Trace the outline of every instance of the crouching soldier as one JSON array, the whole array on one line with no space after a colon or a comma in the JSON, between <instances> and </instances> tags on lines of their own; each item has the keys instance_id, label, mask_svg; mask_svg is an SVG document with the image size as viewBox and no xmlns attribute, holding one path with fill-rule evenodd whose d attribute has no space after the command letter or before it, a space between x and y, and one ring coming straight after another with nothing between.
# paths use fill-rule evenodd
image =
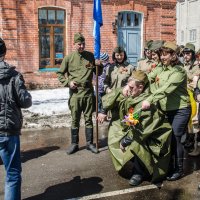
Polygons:
<instances>
[{"instance_id":1,"label":"crouching soldier","mask_svg":"<svg viewBox=\"0 0 200 200\"><path fill-rule=\"evenodd\" d=\"M79 150L79 145L78 147L79 139L79 130L81 114L83 111L85 122L85 128L86 142L87 142L86 146L87 150L89 150L94 153L98 153L97 149L93 143L93 129L92 114L94 106L93 107L94 101L94 94L92 82L93 74L95 71L95 61L93 53L84 50L85 48L85 40L84 36L80 33L76 33L74 36L74 41L75 51L71 53L63 59L60 70L57 73L59 81L66 87L69 87L70 98L68 103L71 113L72 118L71 131L71 146L67 149L67 154L72 154ZM96 64L100 65L96 60Z\"/></svg>"},{"instance_id":2,"label":"crouching soldier","mask_svg":"<svg viewBox=\"0 0 200 200\"><path fill-rule=\"evenodd\" d=\"M165 118L164 114L158 110L155 104L152 104L148 110L144 111L141 110L141 102L149 96L149 84L147 76L145 72L140 71L134 71L128 81L127 85L122 89L116 89L102 98L103 103L104 113L99 113L98 117L100 122L104 121L106 111L111 110L112 114L112 118L110 123L108 135L108 144L113 163L117 171L120 171L125 164L130 160L133 160L134 164L133 174L129 182L130 185L135 186L139 185L145 178L150 177L153 183L159 181L166 177L168 170L170 159L171 127Z\"/></svg>"}]
</instances>

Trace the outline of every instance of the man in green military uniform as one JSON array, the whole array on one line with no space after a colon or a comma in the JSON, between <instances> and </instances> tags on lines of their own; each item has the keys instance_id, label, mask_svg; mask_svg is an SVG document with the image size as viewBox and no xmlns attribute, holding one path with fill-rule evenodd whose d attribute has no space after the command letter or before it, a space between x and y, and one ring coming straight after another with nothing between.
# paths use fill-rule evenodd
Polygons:
<instances>
[{"instance_id":1,"label":"man in green military uniform","mask_svg":"<svg viewBox=\"0 0 200 200\"><path fill-rule=\"evenodd\" d=\"M74 36L74 41L75 51L71 53L63 59L60 69L57 73L59 81L66 87L69 87L69 91L70 95L69 102L68 102L72 117L71 132L71 145L67 151L67 154L72 154L79 150L79 145L78 147L79 139L79 130L81 114L83 111L85 122L86 146L87 150L89 150L94 153L99 153L93 143L93 129L92 114L94 106L93 107L94 101L94 93L92 84L93 72L95 72L95 61L93 53L84 50L85 48L85 40L84 36L80 33L76 33ZM98 64L96 60L96 64L100 66L100 62Z\"/></svg>"},{"instance_id":2,"label":"man in green military uniform","mask_svg":"<svg viewBox=\"0 0 200 200\"><path fill-rule=\"evenodd\" d=\"M170 158L171 131L171 127L165 118L164 114L158 110L155 104L152 105L148 111L141 111L141 102L146 99L150 95L147 75L141 71L134 71L129 79L127 86L113 90L113 91L102 98L104 110L111 110L112 114L112 118L110 123L108 137L108 144L113 163L117 171L121 170L124 165L130 160L134 160L134 173L129 182L130 185L135 186L139 185L147 175L151 177L153 182L163 179L167 175ZM125 116L129 116L131 121L130 112L133 117L133 114L138 115L138 123L134 125L130 125L129 123L123 122ZM99 113L99 121L103 122L106 113ZM147 174L142 172L147 171Z\"/></svg>"},{"instance_id":3,"label":"man in green military uniform","mask_svg":"<svg viewBox=\"0 0 200 200\"><path fill-rule=\"evenodd\" d=\"M152 45L153 40L149 40L145 42L144 53L144 58L143 58L139 60L138 61L137 66L137 70L141 70L148 73L151 68L151 65L155 62L152 59L152 51L150 49L151 43Z\"/></svg>"}]
</instances>

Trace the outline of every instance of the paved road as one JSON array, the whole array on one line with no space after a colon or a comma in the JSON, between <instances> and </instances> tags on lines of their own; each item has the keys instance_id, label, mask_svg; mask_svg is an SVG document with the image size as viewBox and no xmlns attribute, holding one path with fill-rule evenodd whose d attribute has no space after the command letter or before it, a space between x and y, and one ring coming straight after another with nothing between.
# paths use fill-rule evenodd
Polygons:
<instances>
[{"instance_id":1,"label":"paved road","mask_svg":"<svg viewBox=\"0 0 200 200\"><path fill-rule=\"evenodd\" d=\"M143 182L141 186L136 188L129 186L128 181L131 175L131 164L126 165L126 171L123 171L120 175L115 171L106 146L102 145L101 153L96 155L84 149L84 141L81 145L81 150L73 155L69 156L65 153L64 146L54 145L22 152L23 172L22 197L25 200L51 200L86 199L131 200L179 200L200 200L200 191L198 191L197 187L200 182L200 157L196 158L192 158L186 157L185 161L186 165L185 169L186 173L185 177L177 181L173 182L164 181L161 185L153 185L147 181ZM3 200L3 181L4 173L3 166L1 163L0 168L0 199Z\"/></svg>"}]
</instances>

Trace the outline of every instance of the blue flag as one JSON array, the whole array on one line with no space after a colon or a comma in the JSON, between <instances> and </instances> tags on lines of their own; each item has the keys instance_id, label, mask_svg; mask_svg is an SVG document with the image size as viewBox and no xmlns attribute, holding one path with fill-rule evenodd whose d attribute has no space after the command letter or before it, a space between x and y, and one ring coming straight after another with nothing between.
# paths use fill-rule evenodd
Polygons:
<instances>
[{"instance_id":1,"label":"blue flag","mask_svg":"<svg viewBox=\"0 0 200 200\"><path fill-rule=\"evenodd\" d=\"M94 44L94 55L95 59L99 59L100 57L101 42L100 35L100 28L103 24L102 13L101 4L101 0L94 0L93 9L94 28L93 30Z\"/></svg>"}]
</instances>

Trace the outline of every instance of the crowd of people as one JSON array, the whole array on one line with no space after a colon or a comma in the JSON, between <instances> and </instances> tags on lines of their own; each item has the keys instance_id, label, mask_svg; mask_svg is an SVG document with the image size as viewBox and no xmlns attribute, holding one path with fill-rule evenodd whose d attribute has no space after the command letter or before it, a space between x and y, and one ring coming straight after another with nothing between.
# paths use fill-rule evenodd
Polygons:
<instances>
[{"instance_id":1,"label":"crowd of people","mask_svg":"<svg viewBox=\"0 0 200 200\"><path fill-rule=\"evenodd\" d=\"M108 139L108 143L112 159L116 170L120 170L127 161L132 160L134 164L133 175L128 183L135 186L140 184L145 178L150 177L153 182L165 178L170 181L174 181L180 178L184 175L183 165L184 153L184 148L193 147L193 152L188 153L191 155L199 155L199 148L194 145L194 132L198 141L199 129L198 105L199 91L199 66L199 51L195 52L195 45L188 43L184 47L180 48L173 42L163 41L159 40L146 42L144 53L145 57L139 61L137 66L133 67L133 71L128 80L127 86L123 88L123 83L119 86L111 88L103 98L103 106L98 117L100 122L104 121L109 110L113 113L109 128ZM128 123L128 125L123 123L123 118L131 107L138 112L133 112L132 116L139 114L139 122L137 125ZM161 112L168 121L163 121L161 116L155 117L151 106L155 106L157 112ZM105 80L110 78L113 71L111 67L108 72ZM114 68L120 74L119 66ZM148 84L146 82L146 78L140 78L145 75L147 76ZM162 126L166 128L171 127L171 130L165 130ZM147 96L147 90L143 90L147 86L149 94ZM118 80L116 73L114 79ZM159 141L163 136L162 143Z\"/></svg>"},{"instance_id":2,"label":"crowd of people","mask_svg":"<svg viewBox=\"0 0 200 200\"><path fill-rule=\"evenodd\" d=\"M137 186L145 180L149 180L153 183L164 180L174 181L184 176L184 153L186 148L191 156L196 156L200 154L199 148L197 144L200 140L199 131L199 113L198 109L200 100L200 82L199 78L200 70L200 49L196 53L194 44L188 43L184 46L178 46L173 42L158 40L150 40L145 43L144 52L144 58L139 60L136 67L129 63L125 49L120 46L115 47L112 54L112 61L110 61L109 56L106 52L102 52L99 59L95 59L93 53L85 50L85 37L80 33L74 34L74 43L75 51L72 52L63 59L61 66L57 73L59 81L66 87L69 87L70 98L68 102L72 117L71 132L71 144L67 151L68 155L73 154L79 150L79 131L81 114L83 113L85 122L86 149L96 154L100 152L93 142L93 127L92 114L95 110L95 100L94 95L98 93L98 115L97 120L102 123L110 118L108 130L108 144L109 150L115 169L118 171L122 170L127 162L133 162L133 174L129 181L130 185ZM26 108L32 105L31 96L26 89L24 82L23 76L12 67L4 61L6 53L6 46L4 41L0 38L0 87L1 93L0 98L1 102L0 123L0 155L6 168L5 200L17 199L21 200L21 169L19 136L22 124L21 108ZM96 83L96 69L98 69L98 91L94 91L94 86Z\"/></svg>"},{"instance_id":3,"label":"crowd of people","mask_svg":"<svg viewBox=\"0 0 200 200\"><path fill-rule=\"evenodd\" d=\"M200 56L200 51L195 52L195 46L189 42L184 46L178 46L173 42L158 40L150 40L145 43L144 52L144 58L139 60L136 67L129 63L125 49L121 46L115 47L112 54L112 61L109 60L109 55L105 52L100 53L100 62L94 59L94 57L88 57L89 53L84 50L85 46L85 39L82 34L78 33L74 37L76 51L65 57L58 73L59 81L70 88L70 99L69 103L72 114L72 143L67 152L69 155L75 153L78 149L78 133L80 118L80 114L83 112L85 118L87 149L95 153L99 152L93 143L92 137L93 133L92 124L92 112L91 104L93 95L98 92L98 115L97 119L101 124L111 116L108 132L108 145L111 157L116 170L120 171L128 161L133 162L133 174L129 182L130 185L137 186L145 179L155 182L165 179L174 181L184 176L183 160L186 147L191 155L197 155L200 153L195 145L194 138L198 139L199 129L198 106L198 102L200 98L199 78ZM93 92L93 86L96 84L95 65L99 67L98 82L98 91ZM90 131L90 139L87 138L88 128ZM90 123L86 120L90 118ZM89 106L91 109L88 114ZM194 136L196 132L197 137Z\"/></svg>"}]
</instances>

